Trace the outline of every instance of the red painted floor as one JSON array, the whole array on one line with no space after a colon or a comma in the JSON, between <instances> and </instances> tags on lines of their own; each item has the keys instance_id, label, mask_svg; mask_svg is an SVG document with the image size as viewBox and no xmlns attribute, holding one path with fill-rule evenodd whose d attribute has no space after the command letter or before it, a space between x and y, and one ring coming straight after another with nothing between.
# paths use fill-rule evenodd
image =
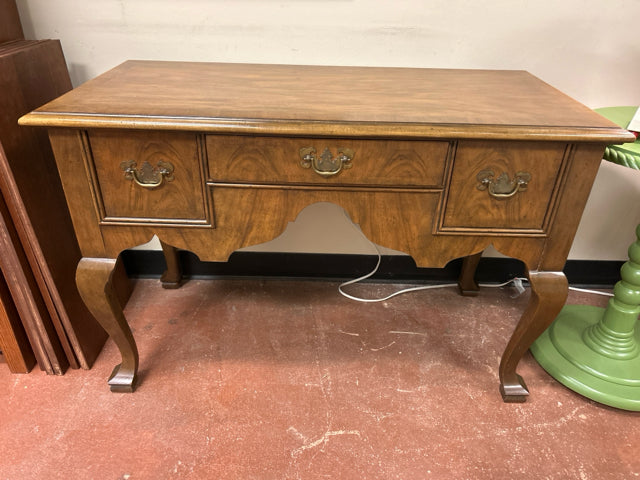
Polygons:
<instances>
[{"instance_id":1,"label":"red painted floor","mask_svg":"<svg viewBox=\"0 0 640 480\"><path fill-rule=\"evenodd\" d=\"M105 382L119 356L110 341L91 371L73 370L58 378L36 371L26 375L12 375L0 364L0 480L57 479L473 479L640 479L640 414L601 406L570 391L548 376L528 353L518 369L532 392L526 404L503 404L499 395L497 371L500 355L526 303L528 293L514 300L505 289L484 289L477 298L459 297L454 289L416 292L378 304L359 304L338 296L334 282L259 280L190 281L180 290L164 291L155 280L139 280L126 312L138 342L141 359L141 384L134 394L111 394ZM366 284L352 287L363 295L378 295L398 286L383 284ZM571 293L570 302L605 305L605 297Z\"/></svg>"}]
</instances>

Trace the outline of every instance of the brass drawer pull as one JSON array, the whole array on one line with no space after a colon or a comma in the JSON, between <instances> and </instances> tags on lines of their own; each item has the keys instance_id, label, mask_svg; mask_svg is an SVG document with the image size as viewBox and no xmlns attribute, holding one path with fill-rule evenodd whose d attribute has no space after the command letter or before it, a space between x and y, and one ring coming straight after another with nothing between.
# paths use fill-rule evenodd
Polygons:
<instances>
[{"instance_id":1,"label":"brass drawer pull","mask_svg":"<svg viewBox=\"0 0 640 480\"><path fill-rule=\"evenodd\" d=\"M149 162L145 161L140 169L136 169L137 163L132 160L121 162L120 167L124 172L126 179L132 180L140 186L149 189L157 188L162 185L163 181L169 182L174 180L173 172L174 168L170 162L159 161L155 168Z\"/></svg>"},{"instance_id":2,"label":"brass drawer pull","mask_svg":"<svg viewBox=\"0 0 640 480\"><path fill-rule=\"evenodd\" d=\"M348 169L353 166L351 162L355 153L352 149L342 148L338 148L338 156L334 158L329 148L325 148L319 158L316 155L316 150L313 146L300 149L301 165L304 168L312 168L318 174L324 177L336 175L343 169Z\"/></svg>"},{"instance_id":3,"label":"brass drawer pull","mask_svg":"<svg viewBox=\"0 0 640 480\"><path fill-rule=\"evenodd\" d=\"M477 189L482 191L487 190L492 197L500 199L510 198L520 191L525 191L531 178L531 174L527 172L517 172L513 179L510 179L508 174L504 171L496 180L493 170L482 170L476 177L479 182Z\"/></svg>"}]
</instances>

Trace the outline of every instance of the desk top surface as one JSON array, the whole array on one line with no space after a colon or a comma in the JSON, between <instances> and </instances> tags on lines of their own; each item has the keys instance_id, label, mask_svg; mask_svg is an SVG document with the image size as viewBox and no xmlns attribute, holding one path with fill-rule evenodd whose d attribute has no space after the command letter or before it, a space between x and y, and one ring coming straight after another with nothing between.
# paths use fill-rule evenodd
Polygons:
<instances>
[{"instance_id":1,"label":"desk top surface","mask_svg":"<svg viewBox=\"0 0 640 480\"><path fill-rule=\"evenodd\" d=\"M438 137L573 140L619 143L633 140L633 135L525 71L465 70L364 67L335 67L142 61L128 61L21 118L21 124L57 127L153 128L160 129L295 135L394 136L433 138Z\"/></svg>"}]
</instances>

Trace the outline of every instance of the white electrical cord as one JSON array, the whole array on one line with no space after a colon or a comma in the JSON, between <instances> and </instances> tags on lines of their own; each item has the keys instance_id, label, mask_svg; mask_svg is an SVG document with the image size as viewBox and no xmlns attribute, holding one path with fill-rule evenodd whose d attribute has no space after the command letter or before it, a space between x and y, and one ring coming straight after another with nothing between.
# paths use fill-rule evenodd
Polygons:
<instances>
[{"instance_id":1,"label":"white electrical cord","mask_svg":"<svg viewBox=\"0 0 640 480\"><path fill-rule=\"evenodd\" d=\"M399 295L411 292L433 289L444 288L458 287L458 284L454 283L448 284L428 285L408 288L397 291L387 296L379 298L367 299L351 295L344 291L343 287L355 284L367 279L374 275L378 270L381 262L382 256L377 246L371 242L376 251L377 257L377 263L373 270L365 275L342 283L338 287L338 292L345 297L352 300L365 303L373 303L385 301ZM526 281L526 279L516 277L500 284L480 284L479 287L483 287L497 288L506 286L513 283L518 291L516 296L523 292L524 288L521 281Z\"/></svg>"},{"instance_id":2,"label":"white electrical cord","mask_svg":"<svg viewBox=\"0 0 640 480\"><path fill-rule=\"evenodd\" d=\"M382 298L366 299L354 296L344 292L342 288L362 281L370 277L376 273L380 265L382 257L376 245L372 244L375 246L378 258L375 268L369 273L363 276L343 283L338 286L338 291L345 297L355 301L367 303L372 303L385 301L398 295L415 291L455 286L455 284L431 285L408 288L393 293L387 296Z\"/></svg>"},{"instance_id":3,"label":"white electrical cord","mask_svg":"<svg viewBox=\"0 0 640 480\"><path fill-rule=\"evenodd\" d=\"M598 290L585 289L574 287L569 287L569 291L570 290L586 293L595 294L605 296L614 297L613 293L608 292L596 291Z\"/></svg>"},{"instance_id":4,"label":"white electrical cord","mask_svg":"<svg viewBox=\"0 0 640 480\"><path fill-rule=\"evenodd\" d=\"M345 297L352 300L365 303L373 303L386 301L396 296L407 293L424 290L443 288L459 287L457 283L448 284L428 285L408 288L397 291L387 296L380 298L367 299L351 295L347 293L342 288L344 287L358 283L371 277L377 272L380 266L382 257L381 253L377 245L367 238L363 233L350 219L345 211L345 215L352 226L373 248L377 256L377 262L373 270L365 275L342 283L338 287L339 293ZM498 288L513 284L516 289L516 294L511 297L515 298L525 291L523 283L529 281L525 278L515 277L505 282L498 284L479 284L479 287L488 288ZM610 293L573 287L569 287L570 290L608 296L614 296Z\"/></svg>"}]
</instances>

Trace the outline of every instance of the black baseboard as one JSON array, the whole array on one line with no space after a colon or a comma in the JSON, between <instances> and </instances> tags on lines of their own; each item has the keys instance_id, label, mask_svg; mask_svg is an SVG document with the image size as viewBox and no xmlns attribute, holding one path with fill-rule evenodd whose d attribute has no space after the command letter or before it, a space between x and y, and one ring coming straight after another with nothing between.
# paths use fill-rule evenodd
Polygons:
<instances>
[{"instance_id":1,"label":"black baseboard","mask_svg":"<svg viewBox=\"0 0 640 480\"><path fill-rule=\"evenodd\" d=\"M202 262L190 252L179 251L180 260L185 278L244 277L273 277L341 280L354 278L367 274L375 267L378 257L365 255L249 252L234 252L228 262ZM456 281L460 272L461 259L454 260L441 269L417 268L411 256L383 256L380 267L371 280L425 283L447 283ZM619 272L623 261L569 260L563 269L571 285L595 288L611 288L619 279ZM124 265L129 276L133 278L159 278L166 267L162 251L148 250L126 250L122 255ZM477 280L482 283L500 283L524 274L524 265L520 261L508 258L482 257L477 272Z\"/></svg>"}]
</instances>

